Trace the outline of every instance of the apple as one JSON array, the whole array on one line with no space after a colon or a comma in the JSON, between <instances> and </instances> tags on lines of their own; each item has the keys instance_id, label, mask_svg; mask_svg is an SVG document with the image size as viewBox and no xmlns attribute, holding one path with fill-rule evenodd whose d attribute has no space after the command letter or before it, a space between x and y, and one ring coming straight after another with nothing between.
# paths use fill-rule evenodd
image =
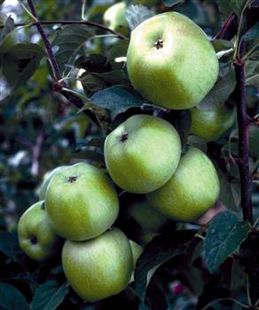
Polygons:
<instances>
[{"instance_id":1,"label":"apple","mask_svg":"<svg viewBox=\"0 0 259 310\"><path fill-rule=\"evenodd\" d=\"M40 187L39 194L39 196L40 200L44 200L46 195L47 188L52 177L57 173L62 170L62 169L67 166L59 166L52 170L45 173L43 177L43 181Z\"/></svg>"},{"instance_id":2,"label":"apple","mask_svg":"<svg viewBox=\"0 0 259 310\"><path fill-rule=\"evenodd\" d=\"M127 210L129 215L133 218L142 229L145 235L147 233L152 233L154 234L158 232L161 226L162 227L167 221L167 217L163 214L150 206L147 201L146 197L143 199L135 199L133 203L130 204Z\"/></svg>"},{"instance_id":3,"label":"apple","mask_svg":"<svg viewBox=\"0 0 259 310\"><path fill-rule=\"evenodd\" d=\"M196 148L190 147L188 151L182 156L178 167L175 173L169 181L163 186L157 190L147 195L147 199L152 206L169 217L184 221L191 221L195 220L211 207L214 205L218 197L220 188L218 176L215 167L211 161L203 152Z\"/></svg>"},{"instance_id":4,"label":"apple","mask_svg":"<svg viewBox=\"0 0 259 310\"><path fill-rule=\"evenodd\" d=\"M127 64L128 74L133 87L154 104L171 109L188 109L197 105L207 94L216 82L219 69L218 59L215 50L205 34L200 27L187 17L175 12L166 12L150 18L141 23L132 31L127 56Z\"/></svg>"},{"instance_id":5,"label":"apple","mask_svg":"<svg viewBox=\"0 0 259 310\"><path fill-rule=\"evenodd\" d=\"M32 259L38 261L42 261L46 259L52 255L55 246L58 240L58 237L55 232L51 224L44 206L44 201L39 201L30 207L23 213L18 222L17 228L19 244L24 253Z\"/></svg>"},{"instance_id":6,"label":"apple","mask_svg":"<svg viewBox=\"0 0 259 310\"><path fill-rule=\"evenodd\" d=\"M96 238L84 242L66 241L62 251L62 263L65 275L70 285L79 296L84 300L90 302L98 301L119 293L126 288L130 280L133 269L133 260L132 253L129 241L125 234L120 230L116 228L112 228Z\"/></svg>"},{"instance_id":7,"label":"apple","mask_svg":"<svg viewBox=\"0 0 259 310\"><path fill-rule=\"evenodd\" d=\"M105 161L108 172L115 183L124 190L133 193L147 193L153 191L166 183L175 171L179 162L181 151L181 144L179 136L176 130L170 123L158 117L147 115L133 115L111 132L106 138L104 148Z\"/></svg>"},{"instance_id":8,"label":"apple","mask_svg":"<svg viewBox=\"0 0 259 310\"><path fill-rule=\"evenodd\" d=\"M191 109L191 119L192 123L191 128L191 133L202 138L208 142L216 140L222 136L233 124L235 118L234 109L226 106L216 106L211 109L207 110L196 107Z\"/></svg>"},{"instance_id":9,"label":"apple","mask_svg":"<svg viewBox=\"0 0 259 310\"><path fill-rule=\"evenodd\" d=\"M71 166L65 167L58 173L54 175L50 182L47 190L45 199L47 212L55 230L61 236L67 239L80 241L90 239L98 236L111 227L118 215L119 209L119 205L117 193L101 170L89 164L83 163L78 163Z\"/></svg>"},{"instance_id":10,"label":"apple","mask_svg":"<svg viewBox=\"0 0 259 310\"><path fill-rule=\"evenodd\" d=\"M107 9L104 14L103 17L104 24L111 29L115 31L124 33L127 29L128 27L128 23L125 16L126 7L126 3L124 2L119 2L115 4L114 4Z\"/></svg>"}]
</instances>

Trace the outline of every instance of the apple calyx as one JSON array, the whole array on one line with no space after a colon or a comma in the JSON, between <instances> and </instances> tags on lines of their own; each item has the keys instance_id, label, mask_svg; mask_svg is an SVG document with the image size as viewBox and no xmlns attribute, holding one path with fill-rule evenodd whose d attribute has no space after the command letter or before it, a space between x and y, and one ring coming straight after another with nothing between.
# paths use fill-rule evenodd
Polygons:
<instances>
[{"instance_id":1,"label":"apple calyx","mask_svg":"<svg viewBox=\"0 0 259 310\"><path fill-rule=\"evenodd\" d=\"M120 138L120 142L124 143L124 142L128 140L128 133L126 132L127 133L123 133Z\"/></svg>"},{"instance_id":2,"label":"apple calyx","mask_svg":"<svg viewBox=\"0 0 259 310\"><path fill-rule=\"evenodd\" d=\"M30 239L31 244L34 245L38 243L38 240L36 236L32 236Z\"/></svg>"},{"instance_id":3,"label":"apple calyx","mask_svg":"<svg viewBox=\"0 0 259 310\"><path fill-rule=\"evenodd\" d=\"M71 176L69 177L68 178L68 182L70 183L74 183L78 178L78 176Z\"/></svg>"},{"instance_id":4,"label":"apple calyx","mask_svg":"<svg viewBox=\"0 0 259 310\"><path fill-rule=\"evenodd\" d=\"M154 48L155 46L158 50L162 48L163 48L163 41L164 40L161 39L157 40L154 44Z\"/></svg>"}]
</instances>

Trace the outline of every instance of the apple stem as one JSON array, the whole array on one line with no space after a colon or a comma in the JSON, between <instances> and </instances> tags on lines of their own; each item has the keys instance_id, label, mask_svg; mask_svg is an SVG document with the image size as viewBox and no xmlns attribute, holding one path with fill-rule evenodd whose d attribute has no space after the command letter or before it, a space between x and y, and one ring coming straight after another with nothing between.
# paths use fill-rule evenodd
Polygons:
<instances>
[{"instance_id":1,"label":"apple stem","mask_svg":"<svg viewBox=\"0 0 259 310\"><path fill-rule=\"evenodd\" d=\"M238 55L235 61L234 60L234 65L236 77L237 82L235 91L237 103L237 114L239 137L239 159L238 163L240 176L241 190L241 203L243 214L243 218L253 224L253 217L251 197L252 185L252 181L250 173L249 164L249 126L250 122L247 113L246 97L245 78L245 61Z\"/></svg>"}]
</instances>

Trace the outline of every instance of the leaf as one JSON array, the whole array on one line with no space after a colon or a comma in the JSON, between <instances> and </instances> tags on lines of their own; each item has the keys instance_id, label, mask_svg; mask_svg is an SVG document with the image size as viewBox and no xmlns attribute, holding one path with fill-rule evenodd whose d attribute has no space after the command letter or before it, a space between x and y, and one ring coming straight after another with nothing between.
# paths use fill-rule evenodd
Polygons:
<instances>
[{"instance_id":1,"label":"leaf","mask_svg":"<svg viewBox=\"0 0 259 310\"><path fill-rule=\"evenodd\" d=\"M33 75L39 64L41 60L45 54L43 50L39 45L30 43L18 43L20 44L13 45L3 56L2 70L9 84L14 87L19 83L27 80Z\"/></svg>"},{"instance_id":2,"label":"leaf","mask_svg":"<svg viewBox=\"0 0 259 310\"><path fill-rule=\"evenodd\" d=\"M212 109L215 105L223 105L229 97L234 90L236 85L236 81L234 69L230 69L228 73L220 80L219 80L205 98L201 101L197 107L201 109L208 110Z\"/></svg>"},{"instance_id":3,"label":"leaf","mask_svg":"<svg viewBox=\"0 0 259 310\"><path fill-rule=\"evenodd\" d=\"M142 5L131 5L126 9L125 16L131 30L135 29L139 24L146 20L155 15L154 11Z\"/></svg>"},{"instance_id":4,"label":"leaf","mask_svg":"<svg viewBox=\"0 0 259 310\"><path fill-rule=\"evenodd\" d=\"M29 310L30 308L28 303L25 298L23 294L13 286L9 284L5 283L0 283L0 309L3 310L13 310L17 309L22 310Z\"/></svg>"},{"instance_id":5,"label":"leaf","mask_svg":"<svg viewBox=\"0 0 259 310\"><path fill-rule=\"evenodd\" d=\"M203 257L208 269L211 273L215 272L221 264L225 261L228 256L234 252L247 237L250 229L250 226L248 222L239 221L238 217L233 213L229 211L225 211L217 215L211 222L209 226L208 231L204 243L204 250Z\"/></svg>"},{"instance_id":6,"label":"leaf","mask_svg":"<svg viewBox=\"0 0 259 310\"><path fill-rule=\"evenodd\" d=\"M259 156L259 127L257 126L250 126L249 129L249 152L253 157L258 158Z\"/></svg>"},{"instance_id":7,"label":"leaf","mask_svg":"<svg viewBox=\"0 0 259 310\"><path fill-rule=\"evenodd\" d=\"M227 0L229 1L223 0L216 0L217 5L218 3L219 11L225 16L227 16L233 12L235 12L239 16L243 8L246 1L247 0Z\"/></svg>"},{"instance_id":8,"label":"leaf","mask_svg":"<svg viewBox=\"0 0 259 310\"><path fill-rule=\"evenodd\" d=\"M0 252L4 253L7 257L14 259L15 259L17 255L21 253L18 241L16 236L10 233L5 231L1 231L0 234Z\"/></svg>"},{"instance_id":9,"label":"leaf","mask_svg":"<svg viewBox=\"0 0 259 310\"><path fill-rule=\"evenodd\" d=\"M178 4L185 1L183 0L163 0L163 4L167 7L170 7Z\"/></svg>"},{"instance_id":10,"label":"leaf","mask_svg":"<svg viewBox=\"0 0 259 310\"><path fill-rule=\"evenodd\" d=\"M158 267L172 258L178 255L180 255L186 252L191 239L192 239L196 231L190 230L182 230L178 231L175 231L173 237L170 235L167 236L163 235L155 237L151 242L147 244L143 252L139 258L137 262L135 271L134 276L135 281L136 293L142 302L144 302L145 298L146 289L149 282Z\"/></svg>"},{"instance_id":11,"label":"leaf","mask_svg":"<svg viewBox=\"0 0 259 310\"><path fill-rule=\"evenodd\" d=\"M37 288L33 297L32 304L32 310L53 310L55 309L61 304L65 297L68 292L68 288L67 283L64 283L64 284L60 286L57 282L53 280L49 280Z\"/></svg>"},{"instance_id":12,"label":"leaf","mask_svg":"<svg viewBox=\"0 0 259 310\"><path fill-rule=\"evenodd\" d=\"M138 96L128 91L125 87L119 86L113 86L97 92L92 96L91 96L90 100L93 104L109 110L113 119L116 115L124 112L130 108L135 107L139 107L144 103L141 98L137 97Z\"/></svg>"},{"instance_id":13,"label":"leaf","mask_svg":"<svg viewBox=\"0 0 259 310\"><path fill-rule=\"evenodd\" d=\"M11 32L15 29L15 26L13 18L10 16L8 16L6 20L4 22L4 26L2 30L1 29L0 40L1 41Z\"/></svg>"},{"instance_id":14,"label":"leaf","mask_svg":"<svg viewBox=\"0 0 259 310\"><path fill-rule=\"evenodd\" d=\"M57 60L62 72L69 71L68 65L73 64L75 58L78 53L83 45L89 38L94 36L94 32L85 25L70 25L66 26L60 30L58 30L57 35L53 43L53 46L57 46L59 48L55 54Z\"/></svg>"}]
</instances>

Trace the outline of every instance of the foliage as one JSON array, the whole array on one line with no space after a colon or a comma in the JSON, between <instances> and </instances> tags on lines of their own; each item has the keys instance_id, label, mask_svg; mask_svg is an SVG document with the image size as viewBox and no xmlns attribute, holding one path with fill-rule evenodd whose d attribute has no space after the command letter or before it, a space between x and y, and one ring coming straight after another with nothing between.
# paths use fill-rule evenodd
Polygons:
<instances>
[{"instance_id":1,"label":"foliage","mask_svg":"<svg viewBox=\"0 0 259 310\"><path fill-rule=\"evenodd\" d=\"M118 308L136 309L240 309L250 303L255 304L259 294L259 274L258 225L253 226L241 220L240 179L237 167L238 157L238 138L237 121L225 135L217 141L209 143L190 135L190 117L187 111L167 111L154 106L134 91L128 79L125 64L125 60L129 38L121 34L117 35L95 25L102 24L102 14L112 2L95 0L87 1L85 16L91 24L42 23L51 43L61 74L60 84L54 83L52 65L48 60L45 47L31 18L18 3L1 0L0 5L0 195L0 308L8 310L25 309L114 309ZM41 264L33 262L22 253L18 246L16 228L17 221L22 212L38 199L39 187L45 173L59 166L73 163L83 160L104 168L103 151L104 138L110 131L129 116L138 113L154 114L164 118L175 124L185 145L194 145L206 151L215 164L221 179L221 192L218 204L208 215L209 219L224 210L209 222L205 219L191 223L168 221L145 241L143 229L127 212L132 202L137 200L135 195L118 191L123 209L116 223L129 237L140 243L147 243L137 263L134 282L121 294L95 304L84 303L68 286L61 266L60 251L52 258ZM188 16L202 27L211 38L215 48L220 56L220 79L198 107L206 109L218 104L236 105L236 79L233 69L233 63L237 50L237 37L242 43L242 54L246 64L246 83L248 114L254 121L249 130L250 147L249 152L250 168L253 181L252 198L255 219L259 216L258 174L259 142L258 118L254 118L259 112L258 98L259 82L258 76L259 46L259 6L257 0L203 0L177 0L152 1L151 5L135 7L137 1L127 0L128 7L127 16L131 28L155 13L173 9ZM40 21L81 21L80 1L64 0L47 0L43 3L35 1ZM232 27L239 28L235 36L227 33L221 38L216 36L227 17L234 12L238 22ZM81 99L81 109L76 108L58 91L63 82L67 93ZM18 1L27 6L26 1Z\"/></svg>"}]
</instances>

